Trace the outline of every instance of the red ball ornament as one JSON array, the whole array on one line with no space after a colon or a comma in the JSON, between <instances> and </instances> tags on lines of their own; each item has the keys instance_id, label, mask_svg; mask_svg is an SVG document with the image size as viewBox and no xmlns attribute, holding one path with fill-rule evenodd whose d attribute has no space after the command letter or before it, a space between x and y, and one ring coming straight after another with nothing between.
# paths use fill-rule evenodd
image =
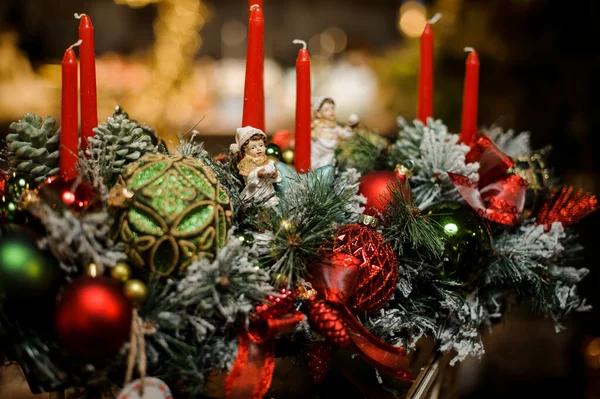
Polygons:
<instances>
[{"instance_id":1,"label":"red ball ornament","mask_svg":"<svg viewBox=\"0 0 600 399\"><path fill-rule=\"evenodd\" d=\"M98 193L93 186L85 182L74 179L66 180L59 176L55 176L47 179L39 189L39 194L40 200L56 209L71 209L73 212L78 213L84 210L93 210L97 209L102 205Z\"/></svg>"},{"instance_id":2,"label":"red ball ornament","mask_svg":"<svg viewBox=\"0 0 600 399\"><path fill-rule=\"evenodd\" d=\"M103 357L114 355L128 339L132 320L132 307L130 302L125 296L120 285L116 282L106 277L80 277L72 282L64 289L57 303L54 316L54 325L56 334L63 347L72 355L86 358Z\"/></svg>"},{"instance_id":3,"label":"red ball ornament","mask_svg":"<svg viewBox=\"0 0 600 399\"><path fill-rule=\"evenodd\" d=\"M351 308L357 311L373 312L380 309L389 299L395 288L398 277L398 267L395 255L391 246L385 242L381 234L370 227L359 224L349 224L342 227L337 231L333 247L334 253L341 253L350 254L361 260L359 276L357 284L349 304Z\"/></svg>"},{"instance_id":4,"label":"red ball ornament","mask_svg":"<svg viewBox=\"0 0 600 399\"><path fill-rule=\"evenodd\" d=\"M359 187L359 193L365 197L367 201L364 213L371 216L376 216L378 212L383 213L388 201L391 200L391 194L389 189L390 185L398 184L401 180L397 173L393 171L375 171L362 176Z\"/></svg>"}]
</instances>

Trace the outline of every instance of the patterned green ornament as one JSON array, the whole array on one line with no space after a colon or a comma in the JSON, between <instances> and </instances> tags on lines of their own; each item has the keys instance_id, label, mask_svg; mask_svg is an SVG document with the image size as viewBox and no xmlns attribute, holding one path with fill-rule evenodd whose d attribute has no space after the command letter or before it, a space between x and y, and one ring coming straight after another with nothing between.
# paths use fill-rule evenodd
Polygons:
<instances>
[{"instance_id":1,"label":"patterned green ornament","mask_svg":"<svg viewBox=\"0 0 600 399\"><path fill-rule=\"evenodd\" d=\"M111 190L109 204L119 210L115 232L115 241L125 243L131 263L162 275L170 275L173 271L185 269L191 262L204 257L213 258L218 248L224 246L231 223L232 212L229 197L212 170L199 160L179 155L149 154L128 166L119 178L119 183Z\"/></svg>"}]
</instances>

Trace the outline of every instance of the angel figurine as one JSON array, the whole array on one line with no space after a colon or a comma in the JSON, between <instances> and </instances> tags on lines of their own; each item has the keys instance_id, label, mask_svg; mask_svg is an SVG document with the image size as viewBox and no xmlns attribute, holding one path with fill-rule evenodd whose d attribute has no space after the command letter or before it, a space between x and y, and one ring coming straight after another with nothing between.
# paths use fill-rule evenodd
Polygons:
<instances>
[{"instance_id":1,"label":"angel figurine","mask_svg":"<svg viewBox=\"0 0 600 399\"><path fill-rule=\"evenodd\" d=\"M312 139L311 148L311 169L315 170L325 165L333 164L335 153L341 142L352 137L353 133L353 129L350 125L358 124L358 119L356 115L352 115L348 125L344 126L337 123L336 119L335 102L331 97L325 96L315 96L312 102L314 117L311 128L311 135Z\"/></svg>"},{"instance_id":2,"label":"angel figurine","mask_svg":"<svg viewBox=\"0 0 600 399\"><path fill-rule=\"evenodd\" d=\"M267 157L266 152L267 135L261 130L250 126L236 129L236 143L231 145L231 152L235 154L241 154L242 158L238 163L237 167L246 184L241 196L246 199L252 199L260 202L264 202L265 206L277 206L279 202L279 198L275 195L274 183L281 182L281 176L275 167L273 161Z\"/></svg>"}]
</instances>

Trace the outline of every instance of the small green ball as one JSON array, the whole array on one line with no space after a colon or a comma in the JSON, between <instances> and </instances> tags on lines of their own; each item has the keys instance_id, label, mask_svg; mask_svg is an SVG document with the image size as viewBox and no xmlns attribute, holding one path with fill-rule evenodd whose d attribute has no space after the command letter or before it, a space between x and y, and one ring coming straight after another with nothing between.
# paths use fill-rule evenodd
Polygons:
<instances>
[{"instance_id":1,"label":"small green ball","mask_svg":"<svg viewBox=\"0 0 600 399\"><path fill-rule=\"evenodd\" d=\"M22 195L25 191L34 189L36 185L33 179L27 175L13 174L14 175L5 182L5 192L0 198L0 222L5 223L12 223L23 224L27 222L29 214L23 207L20 201Z\"/></svg>"},{"instance_id":2,"label":"small green ball","mask_svg":"<svg viewBox=\"0 0 600 399\"><path fill-rule=\"evenodd\" d=\"M294 150L290 148L283 151L282 156L283 162L284 162L289 165L293 165L294 164L295 154Z\"/></svg>"},{"instance_id":3,"label":"small green ball","mask_svg":"<svg viewBox=\"0 0 600 399\"><path fill-rule=\"evenodd\" d=\"M252 245L254 241L254 237L252 233L248 232L244 232L240 233L237 233L236 235L237 239L241 241L243 244L248 246Z\"/></svg>"},{"instance_id":4,"label":"small green ball","mask_svg":"<svg viewBox=\"0 0 600 399\"><path fill-rule=\"evenodd\" d=\"M473 282L478 278L490 256L492 248L491 241L491 233L487 224L471 207L451 202L443 202L432 206L424 210L424 214L440 224L445 243L444 262L440 272L442 279L457 279L467 283Z\"/></svg>"},{"instance_id":5,"label":"small green ball","mask_svg":"<svg viewBox=\"0 0 600 399\"><path fill-rule=\"evenodd\" d=\"M282 153L281 149L278 145L273 143L269 143L267 146L266 151L266 155L270 158L274 160L276 162L281 162L282 160Z\"/></svg>"}]
</instances>

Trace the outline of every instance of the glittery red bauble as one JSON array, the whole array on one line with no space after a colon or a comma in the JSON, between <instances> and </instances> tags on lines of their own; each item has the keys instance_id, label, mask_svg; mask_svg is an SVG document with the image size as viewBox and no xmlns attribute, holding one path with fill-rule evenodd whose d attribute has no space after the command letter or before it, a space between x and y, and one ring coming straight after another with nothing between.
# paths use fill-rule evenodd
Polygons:
<instances>
[{"instance_id":1,"label":"glittery red bauble","mask_svg":"<svg viewBox=\"0 0 600 399\"><path fill-rule=\"evenodd\" d=\"M40 186L39 193L40 200L56 209L70 209L76 213L86 210L98 209L101 205L101 203L98 192L88 183L74 179L70 180L65 180L61 177L55 176L48 179Z\"/></svg>"},{"instance_id":2,"label":"glittery red bauble","mask_svg":"<svg viewBox=\"0 0 600 399\"><path fill-rule=\"evenodd\" d=\"M358 224L349 224L340 228L337 232L333 247L334 253L344 253L353 255L361 261L358 281L349 305L353 310L372 312L378 310L388 301L394 290L398 279L398 267L395 255L391 246L385 242L381 234L370 227Z\"/></svg>"},{"instance_id":3,"label":"glittery red bauble","mask_svg":"<svg viewBox=\"0 0 600 399\"><path fill-rule=\"evenodd\" d=\"M56 307L54 317L54 325L56 334L61 344L71 355L87 358L113 356L128 338L132 319L132 307L130 302L125 296L119 284L111 279L104 277L80 277L69 284L62 293Z\"/></svg>"},{"instance_id":4,"label":"glittery red bauble","mask_svg":"<svg viewBox=\"0 0 600 399\"><path fill-rule=\"evenodd\" d=\"M364 214L375 216L379 212L383 213L386 205L390 198L389 186L400 183L400 179L394 171L374 171L363 176L360 181L359 189L359 193L365 197L367 201Z\"/></svg>"}]
</instances>

